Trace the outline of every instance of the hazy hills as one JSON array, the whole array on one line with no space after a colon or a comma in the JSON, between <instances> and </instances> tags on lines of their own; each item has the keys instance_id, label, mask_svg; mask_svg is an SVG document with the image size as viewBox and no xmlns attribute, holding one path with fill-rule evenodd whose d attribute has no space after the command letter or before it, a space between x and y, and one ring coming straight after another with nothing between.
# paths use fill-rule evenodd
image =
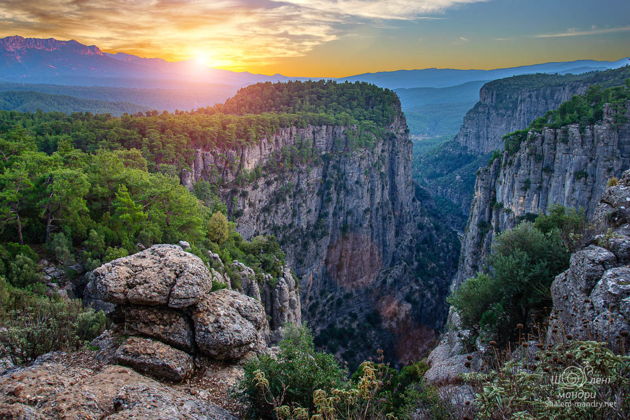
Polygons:
<instances>
[{"instance_id":1,"label":"hazy hills","mask_svg":"<svg viewBox=\"0 0 630 420\"><path fill-rule=\"evenodd\" d=\"M17 91L4 91L0 93L0 110L27 112L33 112L37 111L50 112L54 111L68 113L79 112L106 113L114 115L121 115L125 113L135 113L150 110L146 107L126 102L111 102L87 99L82 99L65 95L53 95L39 92L25 91L21 92Z\"/></svg>"},{"instance_id":2,"label":"hazy hills","mask_svg":"<svg viewBox=\"0 0 630 420\"><path fill-rule=\"evenodd\" d=\"M178 109L187 110L206 106L212 104L223 102L228 98L234 95L238 89L238 86L215 85L183 85L177 89L161 88L145 88L98 86L78 86L5 82L0 82L0 91L39 92L54 95L65 95L83 99L113 102L127 102L151 109L174 111Z\"/></svg>"},{"instance_id":3,"label":"hazy hills","mask_svg":"<svg viewBox=\"0 0 630 420\"><path fill-rule=\"evenodd\" d=\"M461 125L463 116L479 100L479 90L487 81L474 81L460 85L443 88L423 88L394 89L400 99L411 133L431 137L447 135L456 133Z\"/></svg>"},{"instance_id":4,"label":"hazy hills","mask_svg":"<svg viewBox=\"0 0 630 420\"><path fill-rule=\"evenodd\" d=\"M417 70L403 70L388 72L369 73L348 77L341 80L370 82L379 86L392 89L414 87L447 87L480 80L492 80L521 75L537 73L543 73L574 74L618 68L630 64L630 59L625 58L610 62L606 61L582 60L567 62L557 62L537 64L518 67L488 70L480 70L438 69L434 68Z\"/></svg>"},{"instance_id":5,"label":"hazy hills","mask_svg":"<svg viewBox=\"0 0 630 420\"><path fill-rule=\"evenodd\" d=\"M125 105L84 104L87 110L100 109L133 109L134 107L173 111L177 109L187 110L223 102L240 88L257 82L270 81L306 80L310 79L203 68L191 62L170 62L157 58L145 58L123 53L112 54L103 52L96 46L87 46L75 41L63 41L12 36L0 39L0 91L38 92L51 95L64 95L86 100L129 103ZM540 64L503 69L485 70L431 69L409 70L363 74L337 79L339 81L362 81L393 89L399 94L412 133L425 136L455 135L466 112L478 100L478 90L484 82L517 75L537 73L578 73L622 67L630 62L625 58L614 62L587 60ZM34 102L30 98L28 103L51 104L59 99L38 100ZM75 102L71 107L79 106L82 102Z\"/></svg>"}]
</instances>

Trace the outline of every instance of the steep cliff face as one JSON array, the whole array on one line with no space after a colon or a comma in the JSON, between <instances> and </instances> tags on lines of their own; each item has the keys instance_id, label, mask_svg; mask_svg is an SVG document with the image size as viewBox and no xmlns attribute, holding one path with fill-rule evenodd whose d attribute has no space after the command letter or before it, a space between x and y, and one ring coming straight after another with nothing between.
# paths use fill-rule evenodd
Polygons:
<instances>
[{"instance_id":1,"label":"steep cliff face","mask_svg":"<svg viewBox=\"0 0 630 420\"><path fill-rule=\"evenodd\" d=\"M418 357L431 345L436 329L443 325L446 314L445 298L457 253L457 241L452 231L437 224L431 212L418 202L410 171L411 145L403 115L399 112L393 123L358 145L350 126L312 126L283 128L263 139L255 146L227 153L198 150L190 172L183 174L182 181L186 186L203 179L230 185L221 191L237 221L239 231L246 237L270 233L278 237L287 255L288 263L302 280L300 285L304 318L315 331L318 343L354 363L374 354L378 347L384 348L390 360L407 361Z\"/></svg>"},{"instance_id":2,"label":"steep cliff face","mask_svg":"<svg viewBox=\"0 0 630 420\"><path fill-rule=\"evenodd\" d=\"M526 128L534 119L557 107L575 95L584 93L589 85L577 82L558 86L538 88L529 88L514 90L503 90L500 82L485 84L480 91L480 100L466 115L462 126L455 140L470 152L478 154L486 154L503 147L502 137L507 133Z\"/></svg>"},{"instance_id":3,"label":"steep cliff face","mask_svg":"<svg viewBox=\"0 0 630 420\"><path fill-rule=\"evenodd\" d=\"M595 211L593 219L594 230L593 239L587 246L572 255L569 269L557 276L551 287L553 305L547 335L547 342L556 343L565 341L568 335L577 340L592 340L605 341L615 352L626 353L630 345L629 328L630 312L630 211L628 207L630 203L630 171L626 171L618 182L608 187Z\"/></svg>"},{"instance_id":4,"label":"steep cliff face","mask_svg":"<svg viewBox=\"0 0 630 420\"><path fill-rule=\"evenodd\" d=\"M621 173L630 166L630 123L615 123L609 107L604 110L604 120L596 125L581 127L576 124L556 129L544 129L540 133L530 132L529 136L514 154L506 152L478 173L474 196L467 228L463 239L459 270L454 287L478 271L488 255L494 234L513 227L528 214L544 213L553 203L568 207L584 209L587 216L592 216L605 188L608 179ZM630 115L627 109L625 119Z\"/></svg>"},{"instance_id":5,"label":"steep cliff face","mask_svg":"<svg viewBox=\"0 0 630 420\"><path fill-rule=\"evenodd\" d=\"M422 157L420 162L422 183L437 197L443 198L453 203L466 217L469 213L474 190L474 173L481 167L485 166L487 158L492 151L503 149L503 136L508 133L526 128L534 119L543 115L578 94L582 94L595 84L604 87L623 85L630 76L630 66L614 70L578 75L554 75L540 74L520 76L497 80L486 84L481 88L479 101L466 115L462 126L456 137L431 154Z\"/></svg>"},{"instance_id":6,"label":"steep cliff face","mask_svg":"<svg viewBox=\"0 0 630 420\"><path fill-rule=\"evenodd\" d=\"M469 152L476 154L485 154L497 150L501 150L503 145L502 138L505 134L526 128L535 118L543 115L548 111L556 109L561 104L576 95L585 93L589 86L596 84L606 87L623 84L626 77L630 77L630 67L610 71L589 73L582 75L567 75L563 76L539 74L502 79L488 83L481 88L479 101L466 115L462 126L455 140Z\"/></svg>"}]
</instances>

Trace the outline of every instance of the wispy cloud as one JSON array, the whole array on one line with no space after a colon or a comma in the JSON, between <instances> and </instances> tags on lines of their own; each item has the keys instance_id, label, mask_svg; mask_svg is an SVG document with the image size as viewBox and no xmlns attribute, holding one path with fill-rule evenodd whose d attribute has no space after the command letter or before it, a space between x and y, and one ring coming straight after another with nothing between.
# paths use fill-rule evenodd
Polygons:
<instances>
[{"instance_id":1,"label":"wispy cloud","mask_svg":"<svg viewBox=\"0 0 630 420\"><path fill-rule=\"evenodd\" d=\"M533 36L536 38L559 38L581 36L585 36L606 34L619 32L623 32L630 31L630 26L622 26L624 27L602 28L592 28L589 30L578 30L574 28L568 29L567 31L559 33L540 34Z\"/></svg>"},{"instance_id":2,"label":"wispy cloud","mask_svg":"<svg viewBox=\"0 0 630 420\"><path fill-rule=\"evenodd\" d=\"M1 0L0 5L0 35L18 34L27 36L72 39L98 46L108 51L122 51L148 57L160 56L173 60L189 59L204 50L213 58L212 65L241 70L251 65L260 66L281 58L304 56L318 46L332 41L346 34L348 24L364 23L370 19L372 24L398 20L442 19L436 15L451 7L485 0L216 0L209 1L191 0L104 0L98 1L76 0Z\"/></svg>"},{"instance_id":3,"label":"wispy cloud","mask_svg":"<svg viewBox=\"0 0 630 420\"><path fill-rule=\"evenodd\" d=\"M447 9L457 5L483 2L484 0L342 0L273 0L280 2L290 3L304 7L336 14L366 18L408 20L417 19L436 19L433 17L424 15L443 12Z\"/></svg>"}]
</instances>

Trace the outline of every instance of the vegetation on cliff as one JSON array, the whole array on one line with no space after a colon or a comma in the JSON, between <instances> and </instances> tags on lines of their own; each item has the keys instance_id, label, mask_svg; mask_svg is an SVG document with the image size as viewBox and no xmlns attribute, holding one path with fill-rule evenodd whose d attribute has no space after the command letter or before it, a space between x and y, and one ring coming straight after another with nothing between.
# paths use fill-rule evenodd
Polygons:
<instances>
[{"instance_id":1,"label":"vegetation on cliff","mask_svg":"<svg viewBox=\"0 0 630 420\"><path fill-rule=\"evenodd\" d=\"M32 138L40 150L49 154L56 151L60 142L67 138L78 149L90 153L100 150L138 149L142 154L151 173L159 171L171 174L191 164L195 149L222 151L257 144L261 138L271 135L284 127L304 127L308 125L335 125L347 127L349 140L356 146L362 147L371 143L369 139L381 134L385 126L389 125L400 112L400 105L395 93L364 83L295 82L286 84L257 84L243 89L225 104L190 112L160 113L153 111L116 117L106 114L75 113L70 115L57 112L49 113L38 112L29 114L14 112L0 112L0 132L3 136Z\"/></svg>"},{"instance_id":2,"label":"vegetation on cliff","mask_svg":"<svg viewBox=\"0 0 630 420\"><path fill-rule=\"evenodd\" d=\"M511 133L504 136L505 150L510 154L516 153L520 148L521 143L527 140L531 132L540 132L545 128L558 129L573 124L578 124L582 127L595 124L604 118L604 106L609 106L613 113L615 123L625 122L628 103L630 99L630 79L626 79L625 85L612 87L604 89L597 85L590 87L586 94L576 96L560 105L558 109L551 111L533 121L528 128Z\"/></svg>"},{"instance_id":3,"label":"vegetation on cliff","mask_svg":"<svg viewBox=\"0 0 630 420\"><path fill-rule=\"evenodd\" d=\"M486 373L475 373L465 374L464 378L477 392L474 404L477 411L476 418L483 419L498 419L515 418L529 420L546 418L553 419L590 419L605 420L626 418L630 405L626 394L630 378L629 357L615 354L603 343L592 341L572 341L568 339L563 345L544 347L544 339L535 343L523 341L514 353L505 355L495 351L495 362L499 367Z\"/></svg>"},{"instance_id":4,"label":"vegetation on cliff","mask_svg":"<svg viewBox=\"0 0 630 420\"><path fill-rule=\"evenodd\" d=\"M400 105L398 97L393 91L362 82L350 83L351 82L339 83L332 81L314 81L278 83L260 83L243 88L233 97L227 100L224 104L200 110L201 112L235 114L240 115L270 113L268 112L295 114L306 113L336 115L340 118L358 121L371 121L381 126L389 125L399 113Z\"/></svg>"},{"instance_id":5,"label":"vegetation on cliff","mask_svg":"<svg viewBox=\"0 0 630 420\"><path fill-rule=\"evenodd\" d=\"M191 244L191 251L209 262L208 250L218 253L226 265L237 259L260 273L268 273L277 278L281 273L285 256L272 238L258 237L250 242L243 239L221 213L225 208L210 185L202 185L195 189L196 196L180 185L178 177L162 172L150 172L148 162L137 149L100 150L90 153L75 148L69 135L49 136L28 125L29 118L45 118L50 124L63 126L63 121L53 119L51 114L7 114L2 116L16 115L16 120L5 120L0 132L0 292L2 312L0 321L5 328L0 333L0 353L8 354L18 362L26 362L46 352L58 349L73 350L101 331L105 324L102 315L89 310L83 310L80 302L45 296L64 286L45 279L42 260L47 260L61 268L66 281L72 281L81 274L113 259L131 254L156 243L176 243L183 239ZM80 117L75 114L78 131L82 125ZM98 117L88 115L88 120L96 121ZM55 151L47 153L52 144Z\"/></svg>"},{"instance_id":6,"label":"vegetation on cliff","mask_svg":"<svg viewBox=\"0 0 630 420\"><path fill-rule=\"evenodd\" d=\"M551 304L550 286L555 276L568 267L570 251L574 249L584 226L584 214L558 206L551 209L548 215L541 215L535 218L534 223L524 221L516 227L501 234L495 240L491 256L485 269L476 276L465 281L449 298L449 302L461 316L463 327L471 330L485 340L495 340L505 345L515 338L517 324L525 324L532 321L539 321L546 315Z\"/></svg>"}]
</instances>

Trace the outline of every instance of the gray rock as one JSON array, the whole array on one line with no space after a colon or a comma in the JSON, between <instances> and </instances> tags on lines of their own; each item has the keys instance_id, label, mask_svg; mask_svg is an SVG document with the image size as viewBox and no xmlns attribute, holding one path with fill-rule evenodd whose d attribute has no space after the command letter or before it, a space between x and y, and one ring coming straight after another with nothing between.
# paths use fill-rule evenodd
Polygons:
<instances>
[{"instance_id":1,"label":"gray rock","mask_svg":"<svg viewBox=\"0 0 630 420\"><path fill-rule=\"evenodd\" d=\"M123 366L113 365L106 366L97 371L90 369L56 363L45 363L27 367L0 377L0 418L6 419L176 419L234 420L235 418L224 410L208 402L208 398L197 394L208 394L205 390L193 393L160 383Z\"/></svg>"},{"instance_id":2,"label":"gray rock","mask_svg":"<svg viewBox=\"0 0 630 420\"><path fill-rule=\"evenodd\" d=\"M214 267L218 269L224 269L224 265L219 255L211 251L208 251L208 255L213 266Z\"/></svg>"},{"instance_id":3,"label":"gray rock","mask_svg":"<svg viewBox=\"0 0 630 420\"><path fill-rule=\"evenodd\" d=\"M130 256L118 259L103 265L92 272L89 289L91 293L90 298L116 304L128 304L156 306L161 305L179 309L194 305L211 290L212 285L210 273L204 264L202 260L192 254L185 252L177 245L155 245L150 248Z\"/></svg>"},{"instance_id":4,"label":"gray rock","mask_svg":"<svg viewBox=\"0 0 630 420\"><path fill-rule=\"evenodd\" d=\"M236 418L223 409L207 402L184 395L165 391L163 387L147 384L132 384L123 387L114 399L115 414L108 416L108 419L164 419L220 420L236 420Z\"/></svg>"},{"instance_id":5,"label":"gray rock","mask_svg":"<svg viewBox=\"0 0 630 420\"><path fill-rule=\"evenodd\" d=\"M7 357L3 357L5 358L0 358L0 375L2 375L6 372L14 368L15 366L11 359Z\"/></svg>"},{"instance_id":6,"label":"gray rock","mask_svg":"<svg viewBox=\"0 0 630 420\"><path fill-rule=\"evenodd\" d=\"M238 261L235 261L231 264L234 270L231 279L232 286L246 295L251 297L261 302L261 297L260 288L254 270Z\"/></svg>"},{"instance_id":7,"label":"gray rock","mask_svg":"<svg viewBox=\"0 0 630 420\"><path fill-rule=\"evenodd\" d=\"M208 295L198 304L193 313L193 320L195 328L195 342L202 353L214 358L224 360L240 359L250 352L261 352L266 346L266 337L268 333L268 326L264 310L260 302L232 290L224 289Z\"/></svg>"},{"instance_id":8,"label":"gray rock","mask_svg":"<svg viewBox=\"0 0 630 420\"><path fill-rule=\"evenodd\" d=\"M191 249L190 243L182 240L183 241L179 241L178 244L182 249L186 251Z\"/></svg>"},{"instance_id":9,"label":"gray rock","mask_svg":"<svg viewBox=\"0 0 630 420\"><path fill-rule=\"evenodd\" d=\"M188 316L181 312L168 309L134 306L136 307L123 307L118 310L114 318L121 327L124 335L138 335L151 337L186 351L191 351L193 346L193 339L192 322Z\"/></svg>"},{"instance_id":10,"label":"gray rock","mask_svg":"<svg viewBox=\"0 0 630 420\"><path fill-rule=\"evenodd\" d=\"M248 296L260 301L263 305L269 320L271 332L271 341L275 343L281 339L283 327L288 324L292 324L297 325L301 324L301 309L300 292L297 281L294 278L288 266L283 267L283 273L279 278L275 279L269 274L265 274L263 280L259 283L255 273L252 269L237 261L232 264L236 272L235 276L240 287L239 290Z\"/></svg>"},{"instance_id":11,"label":"gray rock","mask_svg":"<svg viewBox=\"0 0 630 420\"><path fill-rule=\"evenodd\" d=\"M97 348L96 359L101 362L106 363L111 363L114 359L117 348L114 336L110 330L105 330L103 333L91 341L90 345Z\"/></svg>"},{"instance_id":12,"label":"gray rock","mask_svg":"<svg viewBox=\"0 0 630 420\"><path fill-rule=\"evenodd\" d=\"M576 286L586 293L590 292L602 275L606 269L616 263L616 259L615 255L606 249L592 245L582 250L578 251L571 255L569 274L572 280L572 286Z\"/></svg>"},{"instance_id":13,"label":"gray rock","mask_svg":"<svg viewBox=\"0 0 630 420\"><path fill-rule=\"evenodd\" d=\"M572 254L569 269L557 276L552 284L553 310L547 334L547 342L552 343L564 342L569 336L573 339L606 341L613 350L622 353L627 352L630 347L629 327L630 315L630 268L627 264L630 253L630 242L627 236L625 223L611 223L610 215L615 215L618 208L625 207L630 200L630 171L626 171L618 184L607 189L595 213L596 239L597 245L591 245Z\"/></svg>"},{"instance_id":14,"label":"gray rock","mask_svg":"<svg viewBox=\"0 0 630 420\"><path fill-rule=\"evenodd\" d=\"M183 380L193 372L194 366L192 357L184 352L157 341L136 337L131 337L116 350L115 359L117 363L131 367L139 372L148 374L155 377L178 382Z\"/></svg>"}]
</instances>

